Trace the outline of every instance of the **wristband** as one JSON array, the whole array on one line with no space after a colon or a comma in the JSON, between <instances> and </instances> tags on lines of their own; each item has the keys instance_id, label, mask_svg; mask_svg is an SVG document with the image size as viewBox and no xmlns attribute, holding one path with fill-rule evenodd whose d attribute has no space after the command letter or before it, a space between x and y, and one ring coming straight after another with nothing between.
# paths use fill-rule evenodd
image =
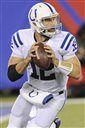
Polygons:
<instances>
[{"instance_id":1,"label":"wristband","mask_svg":"<svg viewBox=\"0 0 85 128\"><path fill-rule=\"evenodd\" d=\"M16 68L15 68L17 64L13 65L10 65L8 68L8 72L7 73L9 80L13 82L19 79L23 76L23 74L19 74L16 70Z\"/></svg>"},{"instance_id":2,"label":"wristband","mask_svg":"<svg viewBox=\"0 0 85 128\"><path fill-rule=\"evenodd\" d=\"M62 65L62 61L59 61L58 68L60 71L61 72L67 75L69 75L73 69L73 64L70 64L68 63L64 65L63 63Z\"/></svg>"}]
</instances>

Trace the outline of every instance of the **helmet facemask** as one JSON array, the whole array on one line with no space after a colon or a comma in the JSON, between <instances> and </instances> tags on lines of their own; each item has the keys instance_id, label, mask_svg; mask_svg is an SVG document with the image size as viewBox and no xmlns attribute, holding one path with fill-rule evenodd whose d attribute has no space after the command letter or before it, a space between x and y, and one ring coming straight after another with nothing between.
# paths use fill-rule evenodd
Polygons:
<instances>
[{"instance_id":1,"label":"helmet facemask","mask_svg":"<svg viewBox=\"0 0 85 128\"><path fill-rule=\"evenodd\" d=\"M46 36L50 37L54 36L54 35L59 33L61 30L62 24L60 22L60 17L58 13L56 14L55 14L49 17L45 17L41 19L41 25L40 23L42 30L42 32L41 33ZM50 22L49 23L49 21L50 21Z\"/></svg>"}]
</instances>

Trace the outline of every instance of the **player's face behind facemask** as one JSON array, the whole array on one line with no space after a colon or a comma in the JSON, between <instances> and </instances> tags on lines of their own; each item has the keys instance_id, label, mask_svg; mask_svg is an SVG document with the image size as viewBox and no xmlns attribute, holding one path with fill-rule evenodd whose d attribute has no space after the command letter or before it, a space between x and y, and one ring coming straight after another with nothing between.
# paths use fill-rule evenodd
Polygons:
<instances>
[{"instance_id":1,"label":"player's face behind facemask","mask_svg":"<svg viewBox=\"0 0 85 128\"><path fill-rule=\"evenodd\" d=\"M60 22L60 18L59 14L53 14L55 15L51 15L53 16L51 17L42 18L42 24L41 25L44 31L43 30L42 34L49 36L47 37L51 37L56 34L60 32L61 31Z\"/></svg>"},{"instance_id":2,"label":"player's face behind facemask","mask_svg":"<svg viewBox=\"0 0 85 128\"><path fill-rule=\"evenodd\" d=\"M62 25L60 22L60 18L59 14L58 14L53 6L48 3L39 3L35 5L30 9L28 16L31 27L31 28L39 33L48 37L52 37L53 36L61 31Z\"/></svg>"}]
</instances>

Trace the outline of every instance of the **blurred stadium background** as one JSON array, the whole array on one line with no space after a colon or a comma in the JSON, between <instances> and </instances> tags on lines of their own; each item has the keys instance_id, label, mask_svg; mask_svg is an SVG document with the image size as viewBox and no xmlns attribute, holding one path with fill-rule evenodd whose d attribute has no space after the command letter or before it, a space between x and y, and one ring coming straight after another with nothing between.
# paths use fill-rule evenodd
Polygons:
<instances>
[{"instance_id":1,"label":"blurred stadium background","mask_svg":"<svg viewBox=\"0 0 85 128\"><path fill-rule=\"evenodd\" d=\"M73 113L75 117L76 112L78 115L76 118L79 120L73 120L69 122L69 125L63 125L66 126L61 128L85 128L85 103L84 99L85 95L85 1L83 0L58 0L12 0L14 1L6 0L1 0L0 3L0 19L1 17L0 24L1 36L0 51L1 51L0 54L1 61L0 70L1 74L0 79L0 113L1 118L0 119L0 123L8 118L10 111L12 105L16 97L19 93L19 89L20 89L22 85L27 79L26 72L24 76L24 77L16 82L13 83L8 80L7 75L7 66L9 57L11 53L10 44L11 37L13 33L20 29L27 28L29 27L27 16L29 9L35 4L43 1L51 3L61 15L61 20L63 24L63 30L65 30L69 31L75 36L76 36L78 44L78 50L77 55L81 63L82 67L82 78L79 80L75 80L72 78L69 79L67 87L68 89L68 97L69 97L73 98L71 99L67 102L71 103L70 102L74 104L68 104L65 109L61 114L64 121L65 119L66 123L69 116L65 116L65 113L69 113L72 119ZM5 122L1 127L5 128L7 124L7 121L5 125ZM74 98L80 98L79 100ZM73 123L74 121L74 125L73 127ZM75 123L76 121L76 125ZM79 123L80 121L80 125ZM70 124L71 122L71 126Z\"/></svg>"}]
</instances>

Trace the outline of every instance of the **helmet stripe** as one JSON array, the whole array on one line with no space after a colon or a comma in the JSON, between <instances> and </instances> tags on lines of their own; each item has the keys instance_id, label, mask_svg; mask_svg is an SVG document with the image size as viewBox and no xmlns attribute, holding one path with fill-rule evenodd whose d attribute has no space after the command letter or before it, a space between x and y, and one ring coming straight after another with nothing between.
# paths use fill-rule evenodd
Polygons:
<instances>
[{"instance_id":1,"label":"helmet stripe","mask_svg":"<svg viewBox=\"0 0 85 128\"><path fill-rule=\"evenodd\" d=\"M54 13L53 9L52 8L49 4L44 2L44 4L48 6L51 12Z\"/></svg>"}]
</instances>

